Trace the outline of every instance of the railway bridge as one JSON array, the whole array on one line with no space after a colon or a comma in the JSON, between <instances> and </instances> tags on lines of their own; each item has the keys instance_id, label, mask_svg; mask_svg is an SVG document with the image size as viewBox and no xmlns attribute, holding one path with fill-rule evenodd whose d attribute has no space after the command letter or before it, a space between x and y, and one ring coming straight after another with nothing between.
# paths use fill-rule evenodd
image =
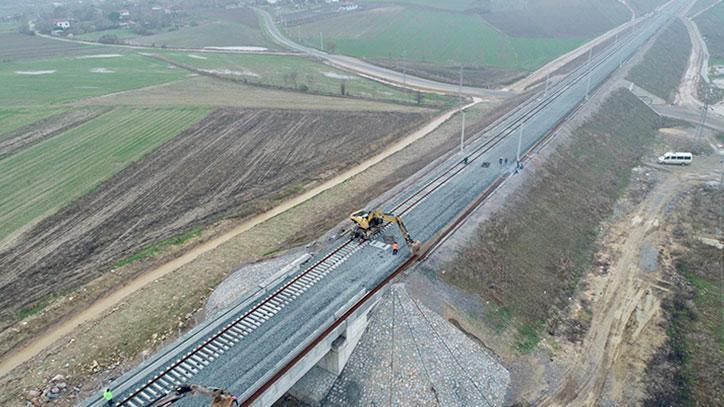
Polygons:
<instances>
[{"instance_id":1,"label":"railway bridge","mask_svg":"<svg viewBox=\"0 0 724 407\"><path fill-rule=\"evenodd\" d=\"M269 406L284 394L305 373L318 364L338 374L365 328L368 313L393 278L416 260L407 247L401 246L399 255L391 256L381 236L362 242L341 237L292 272L284 273L251 295L190 332L111 384L116 401L121 405L137 407L149 405L181 384L190 383L226 388L239 397L243 405ZM533 97L471 138L465 147L464 155L453 153L426 169L421 176L382 205L385 210L403 216L412 236L423 243L420 257L470 211L482 202L508 177L514 173L517 161L523 162L540 148L565 118L572 112L627 59L671 19L685 0L674 0L664 8L646 17L633 29L556 83ZM184 406L204 405L207 401L200 399L184 399L178 404ZM388 227L382 233L403 241L395 227ZM99 406L105 404L99 395L85 401L86 405ZM499 158L508 158L509 165L499 165ZM490 404L502 404L502 400L491 399ZM482 391L492 385L482 382Z\"/></svg>"}]
</instances>

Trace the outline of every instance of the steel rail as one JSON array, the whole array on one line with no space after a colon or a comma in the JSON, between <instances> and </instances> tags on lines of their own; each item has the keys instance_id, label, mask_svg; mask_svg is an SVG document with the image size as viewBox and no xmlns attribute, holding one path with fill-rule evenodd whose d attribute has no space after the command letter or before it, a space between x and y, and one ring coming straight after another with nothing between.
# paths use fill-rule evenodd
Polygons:
<instances>
[{"instance_id":1,"label":"steel rail","mask_svg":"<svg viewBox=\"0 0 724 407\"><path fill-rule=\"evenodd\" d=\"M187 371L195 367L199 370L204 367L199 365L195 360L201 357L200 353L207 347L212 347L212 354L218 357L240 339L252 332L254 328L248 325L259 327L261 322L265 322L267 318L262 321L252 316L258 312L268 315L275 309L280 310L279 304L270 304L275 300L287 293L286 299L282 301L285 305L291 301L287 298L294 299L301 294L300 290L290 293L293 286L324 266L328 266L323 272L330 271L343 262L350 255L362 247L363 242L349 240L334 249L324 257L266 297L233 321L226 325L215 334L209 337L191 351L174 362L122 400L117 404L130 406L151 404L173 390L172 386L180 384L184 381L182 377L173 373L177 369L182 368ZM322 276L314 276L310 281L318 281ZM209 359L208 354L203 356L203 359ZM150 393L153 397L149 397L146 393ZM305 285L308 289L312 284ZM343 255L339 256L347 248ZM330 259L334 261L330 265ZM158 384L159 380L164 384Z\"/></svg>"}]
</instances>

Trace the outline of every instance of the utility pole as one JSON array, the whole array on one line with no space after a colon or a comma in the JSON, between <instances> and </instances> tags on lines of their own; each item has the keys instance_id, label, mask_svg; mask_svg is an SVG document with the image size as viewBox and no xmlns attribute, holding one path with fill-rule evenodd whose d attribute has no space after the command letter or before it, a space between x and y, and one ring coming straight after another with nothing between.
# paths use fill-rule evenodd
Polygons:
<instances>
[{"instance_id":1,"label":"utility pole","mask_svg":"<svg viewBox=\"0 0 724 407\"><path fill-rule=\"evenodd\" d=\"M545 86L544 96L547 96L549 87L549 79L550 73L547 73L546 77Z\"/></svg>"},{"instance_id":2,"label":"utility pole","mask_svg":"<svg viewBox=\"0 0 724 407\"><path fill-rule=\"evenodd\" d=\"M460 100L459 104L459 110L461 114L461 129L460 148L460 152L462 156L464 153L464 147L465 125L465 112L463 108L463 97L462 93L463 81L463 66L461 63L460 70L459 96Z\"/></svg>"},{"instance_id":3,"label":"utility pole","mask_svg":"<svg viewBox=\"0 0 724 407\"><path fill-rule=\"evenodd\" d=\"M585 99L588 100L589 98L590 89L592 72L591 68L592 56L592 48L590 48L589 51L589 56L587 65L589 70L588 75L586 89L586 94Z\"/></svg>"},{"instance_id":4,"label":"utility pole","mask_svg":"<svg viewBox=\"0 0 724 407\"><path fill-rule=\"evenodd\" d=\"M323 52L324 50L324 41L323 32L320 32L320 48Z\"/></svg>"},{"instance_id":5,"label":"utility pole","mask_svg":"<svg viewBox=\"0 0 724 407\"><path fill-rule=\"evenodd\" d=\"M697 131L697 139L701 140L703 137L704 128L706 123L707 118L709 109L709 101L708 94L705 100L704 105L702 108L702 112L700 118L700 122Z\"/></svg>"},{"instance_id":6,"label":"utility pole","mask_svg":"<svg viewBox=\"0 0 724 407\"><path fill-rule=\"evenodd\" d=\"M519 129L519 133L517 149L516 158L516 166L519 166L520 162L520 154L521 146L522 142L523 130L524 125L522 123Z\"/></svg>"},{"instance_id":7,"label":"utility pole","mask_svg":"<svg viewBox=\"0 0 724 407\"><path fill-rule=\"evenodd\" d=\"M406 86L406 66L405 64L406 52L403 48L402 54L401 61L403 76L403 86Z\"/></svg>"}]
</instances>

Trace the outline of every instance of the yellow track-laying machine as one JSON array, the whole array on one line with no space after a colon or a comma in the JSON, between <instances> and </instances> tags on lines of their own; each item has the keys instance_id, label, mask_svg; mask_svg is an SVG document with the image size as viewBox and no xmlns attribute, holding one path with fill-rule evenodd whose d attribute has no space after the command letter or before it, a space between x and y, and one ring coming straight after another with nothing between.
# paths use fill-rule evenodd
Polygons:
<instances>
[{"instance_id":1,"label":"yellow track-laying machine","mask_svg":"<svg viewBox=\"0 0 724 407\"><path fill-rule=\"evenodd\" d=\"M406 243L410 248L413 255L416 254L420 246L419 241L414 240L410 235L400 216L395 215L390 213L386 213L379 209L371 211L362 210L352 213L350 216L351 221L355 224L355 228L352 233L352 237L366 240L370 238L384 227L386 223L393 223L397 224Z\"/></svg>"}]
</instances>

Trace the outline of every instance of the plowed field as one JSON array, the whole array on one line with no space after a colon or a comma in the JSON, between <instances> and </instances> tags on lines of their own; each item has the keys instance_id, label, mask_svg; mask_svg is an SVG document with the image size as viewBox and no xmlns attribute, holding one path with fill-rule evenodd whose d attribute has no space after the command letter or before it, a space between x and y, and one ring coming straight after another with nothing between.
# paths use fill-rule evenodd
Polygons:
<instances>
[{"instance_id":1,"label":"plowed field","mask_svg":"<svg viewBox=\"0 0 724 407\"><path fill-rule=\"evenodd\" d=\"M217 111L105 182L94 191L40 223L17 239L13 246L0 253L0 330L21 309L37 303L55 292L69 290L109 270L114 263L152 245L223 217L248 215L259 211L300 190L308 183L328 177L375 152L425 119L424 114L369 112L358 113L270 110L226 110Z\"/></svg>"}]
</instances>

